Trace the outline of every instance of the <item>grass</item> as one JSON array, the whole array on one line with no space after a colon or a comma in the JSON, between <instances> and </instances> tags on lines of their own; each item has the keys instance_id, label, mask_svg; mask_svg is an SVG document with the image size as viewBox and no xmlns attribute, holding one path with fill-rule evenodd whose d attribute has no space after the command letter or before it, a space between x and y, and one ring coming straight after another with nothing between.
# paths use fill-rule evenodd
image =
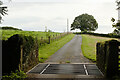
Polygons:
<instances>
[{"instance_id":1,"label":"grass","mask_svg":"<svg viewBox=\"0 0 120 80\"><path fill-rule=\"evenodd\" d=\"M6 40L12 36L16 34L22 34L26 36L31 36L35 38L36 36L38 39L38 40L42 38L40 37L46 38L48 34L51 35L52 38L54 34L55 36L60 34L61 33L53 32L49 32L49 33L37 31L26 31L12 30L0 30L1 33L2 31L2 40Z\"/></svg>"},{"instance_id":2,"label":"grass","mask_svg":"<svg viewBox=\"0 0 120 80\"><path fill-rule=\"evenodd\" d=\"M111 38L101 37L88 35L82 35L82 43L81 47L83 55L87 58L93 61L94 63L96 60L96 43L98 42L105 41L113 39L114 39L116 38Z\"/></svg>"},{"instance_id":3,"label":"grass","mask_svg":"<svg viewBox=\"0 0 120 80\"><path fill-rule=\"evenodd\" d=\"M39 52L39 60L41 63L48 59L50 56L56 52L63 46L68 42L74 37L74 34L70 34L58 40L53 42L50 44L48 44L44 46L40 47Z\"/></svg>"},{"instance_id":4,"label":"grass","mask_svg":"<svg viewBox=\"0 0 120 80\"><path fill-rule=\"evenodd\" d=\"M70 61L66 61L66 63L70 63Z\"/></svg>"}]
</instances>

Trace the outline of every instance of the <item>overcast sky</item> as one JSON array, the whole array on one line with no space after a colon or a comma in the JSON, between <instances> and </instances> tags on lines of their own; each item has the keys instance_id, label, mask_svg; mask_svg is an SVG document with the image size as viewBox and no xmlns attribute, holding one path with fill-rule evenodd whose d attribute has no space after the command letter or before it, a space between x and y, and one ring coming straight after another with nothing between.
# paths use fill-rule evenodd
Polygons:
<instances>
[{"instance_id":1,"label":"overcast sky","mask_svg":"<svg viewBox=\"0 0 120 80\"><path fill-rule=\"evenodd\" d=\"M113 16L116 20L117 19L118 13L117 9L116 11L117 6L116 5L115 0L12 0L12 2L8 3L8 0L4 0L4 4L8 6L8 15L3 17L4 21L3 20L2 26L13 26L17 28L20 28L24 30L39 31L45 31L45 26L49 29L56 32L62 32L66 31L67 23L67 17L69 20L69 28L72 23L75 17L80 15L84 13L87 13L94 16L94 17L97 21L99 25L98 27L99 27L96 32L103 33L109 33L113 31L111 19Z\"/></svg>"}]
</instances>

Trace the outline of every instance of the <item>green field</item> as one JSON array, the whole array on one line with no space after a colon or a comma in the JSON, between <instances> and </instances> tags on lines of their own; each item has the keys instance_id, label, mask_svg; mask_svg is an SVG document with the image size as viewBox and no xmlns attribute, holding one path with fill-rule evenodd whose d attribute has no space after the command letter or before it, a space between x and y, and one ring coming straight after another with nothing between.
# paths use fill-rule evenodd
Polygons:
<instances>
[{"instance_id":1,"label":"green field","mask_svg":"<svg viewBox=\"0 0 120 80\"><path fill-rule=\"evenodd\" d=\"M81 45L83 55L89 59L93 61L96 61L96 43L98 42L105 41L113 39L114 39L116 38L112 38L100 37L88 35L82 35L82 47Z\"/></svg>"},{"instance_id":2,"label":"green field","mask_svg":"<svg viewBox=\"0 0 120 80\"><path fill-rule=\"evenodd\" d=\"M47 34L47 32L33 31L26 31L12 30L0 30L1 33L2 31L2 40L6 40L12 36L16 34L22 34L26 36L31 36L35 38L36 36L38 39L38 41L41 37L45 38L49 36L47 35L51 35L52 38L54 34L56 37L56 35L60 35L60 33L54 32L48 32Z\"/></svg>"}]
</instances>

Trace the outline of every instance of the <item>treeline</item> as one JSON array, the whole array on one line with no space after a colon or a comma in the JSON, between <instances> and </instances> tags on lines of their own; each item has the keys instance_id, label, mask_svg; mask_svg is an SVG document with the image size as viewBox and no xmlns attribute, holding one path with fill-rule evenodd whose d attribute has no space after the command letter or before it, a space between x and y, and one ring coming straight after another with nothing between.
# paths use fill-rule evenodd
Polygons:
<instances>
[{"instance_id":1,"label":"treeline","mask_svg":"<svg viewBox=\"0 0 120 80\"><path fill-rule=\"evenodd\" d=\"M5 30L18 30L22 31L22 29L20 29L12 27L4 26L6 27L0 27L0 29Z\"/></svg>"},{"instance_id":2,"label":"treeline","mask_svg":"<svg viewBox=\"0 0 120 80\"><path fill-rule=\"evenodd\" d=\"M103 34L90 32L77 32L73 34L87 34L96 36L105 37L116 38L120 38L120 35L114 34L115 33Z\"/></svg>"}]
</instances>

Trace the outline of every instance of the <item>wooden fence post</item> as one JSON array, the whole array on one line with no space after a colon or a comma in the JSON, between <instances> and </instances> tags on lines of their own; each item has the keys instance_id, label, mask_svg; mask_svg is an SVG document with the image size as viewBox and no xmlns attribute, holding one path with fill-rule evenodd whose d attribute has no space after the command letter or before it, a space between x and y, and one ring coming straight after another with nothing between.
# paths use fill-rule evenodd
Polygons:
<instances>
[{"instance_id":1,"label":"wooden fence post","mask_svg":"<svg viewBox=\"0 0 120 80\"><path fill-rule=\"evenodd\" d=\"M54 34L53 36L53 41L54 39Z\"/></svg>"},{"instance_id":2,"label":"wooden fence post","mask_svg":"<svg viewBox=\"0 0 120 80\"><path fill-rule=\"evenodd\" d=\"M49 35L48 40L48 44L50 44L50 39L51 37Z\"/></svg>"},{"instance_id":3,"label":"wooden fence post","mask_svg":"<svg viewBox=\"0 0 120 80\"><path fill-rule=\"evenodd\" d=\"M41 37L41 40L43 40L43 37Z\"/></svg>"}]
</instances>

